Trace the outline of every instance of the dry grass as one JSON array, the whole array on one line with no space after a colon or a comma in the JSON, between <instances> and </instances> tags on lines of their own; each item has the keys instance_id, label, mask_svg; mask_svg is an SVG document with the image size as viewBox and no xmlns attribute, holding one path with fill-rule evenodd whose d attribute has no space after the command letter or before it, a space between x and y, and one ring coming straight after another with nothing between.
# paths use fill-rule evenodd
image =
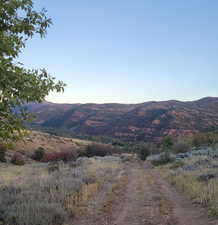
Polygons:
<instances>
[{"instance_id":1,"label":"dry grass","mask_svg":"<svg viewBox=\"0 0 218 225\"><path fill-rule=\"evenodd\" d=\"M56 136L45 133L35 131L31 131L24 141L22 141L16 144L15 149L15 150L31 155L34 151L40 147L43 147L48 152L57 152L62 151L77 150L85 147L92 142L77 139L67 138Z\"/></svg>"},{"instance_id":2,"label":"dry grass","mask_svg":"<svg viewBox=\"0 0 218 225\"><path fill-rule=\"evenodd\" d=\"M210 158L209 156L197 156L199 157L194 157L185 160L184 164L187 169L183 169L181 168L170 172L169 178L172 184L174 184L182 189L186 193L188 194L194 203L199 204L207 208L210 214L214 216L218 216L218 177L215 176L218 175L218 163L217 159ZM206 179L209 174L215 175L210 179ZM199 179L202 177L206 177L205 180Z\"/></svg>"},{"instance_id":3,"label":"dry grass","mask_svg":"<svg viewBox=\"0 0 218 225\"><path fill-rule=\"evenodd\" d=\"M122 166L118 158L110 157L106 157L104 158L95 158L91 159L81 158L74 162L66 164L61 163L55 164L41 164L43 163L25 165L21 167L13 166L2 166L0 172L0 221L5 225L9 225L13 224L20 225L60 225L64 224L74 217L78 211L80 205L90 199L101 187L105 182L109 182L118 173Z\"/></svg>"}]
</instances>

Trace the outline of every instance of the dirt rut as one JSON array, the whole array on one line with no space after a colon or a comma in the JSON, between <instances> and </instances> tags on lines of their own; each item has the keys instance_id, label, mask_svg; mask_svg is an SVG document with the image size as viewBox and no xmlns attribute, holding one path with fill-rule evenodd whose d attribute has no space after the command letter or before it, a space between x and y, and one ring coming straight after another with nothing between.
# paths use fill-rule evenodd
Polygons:
<instances>
[{"instance_id":1,"label":"dirt rut","mask_svg":"<svg viewBox=\"0 0 218 225\"><path fill-rule=\"evenodd\" d=\"M168 184L159 174L159 173L152 169L147 165L140 165L136 163L127 165L125 172L116 183L111 186L114 187L107 190L102 190L104 197L101 197L101 202L95 197L95 207L91 209L93 210L87 209L85 216L76 221L75 225L217 225L218 221L213 221L208 218L204 210L193 206L189 200L180 193L176 192L173 187Z\"/></svg>"}]
</instances>

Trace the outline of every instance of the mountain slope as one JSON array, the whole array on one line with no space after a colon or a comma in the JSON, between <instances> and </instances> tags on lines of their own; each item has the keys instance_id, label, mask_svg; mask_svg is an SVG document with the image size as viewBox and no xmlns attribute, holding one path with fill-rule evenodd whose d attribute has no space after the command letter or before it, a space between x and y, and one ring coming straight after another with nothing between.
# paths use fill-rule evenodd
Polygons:
<instances>
[{"instance_id":1,"label":"mountain slope","mask_svg":"<svg viewBox=\"0 0 218 225\"><path fill-rule=\"evenodd\" d=\"M28 106L29 110L37 115L37 118L33 124L43 127L47 127L59 129L65 129L72 133L87 135L100 135L123 138L130 140L157 140L164 135L178 135L189 134L201 131L206 131L214 129L218 126L218 98L207 97L196 101L184 102L172 100L171 101L153 102L147 102L139 104L56 104L47 102L40 104L29 104Z\"/></svg>"}]
</instances>

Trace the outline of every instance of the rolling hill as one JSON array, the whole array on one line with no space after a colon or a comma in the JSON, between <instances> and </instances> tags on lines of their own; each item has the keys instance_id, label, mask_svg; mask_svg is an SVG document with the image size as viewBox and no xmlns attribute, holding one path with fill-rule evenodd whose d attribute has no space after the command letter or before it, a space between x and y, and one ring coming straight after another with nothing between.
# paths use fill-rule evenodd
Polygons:
<instances>
[{"instance_id":1,"label":"rolling hill","mask_svg":"<svg viewBox=\"0 0 218 225\"><path fill-rule=\"evenodd\" d=\"M73 134L89 135L94 136L106 136L131 140L143 140L147 141L154 140L158 140L165 135L184 135L198 132L214 130L218 127L218 98L209 97L194 101L189 101L185 102L173 100L157 102L154 101L137 104L58 104L47 102L39 104L28 104L27 106L30 111L36 113L36 120L31 124L39 127L60 129L64 129Z\"/></svg>"}]
</instances>

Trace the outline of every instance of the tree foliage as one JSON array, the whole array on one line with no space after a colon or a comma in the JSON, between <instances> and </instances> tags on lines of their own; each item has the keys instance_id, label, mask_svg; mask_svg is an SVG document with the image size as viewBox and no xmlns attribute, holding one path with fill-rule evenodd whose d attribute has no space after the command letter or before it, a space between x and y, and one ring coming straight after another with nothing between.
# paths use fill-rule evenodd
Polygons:
<instances>
[{"instance_id":1,"label":"tree foliage","mask_svg":"<svg viewBox=\"0 0 218 225\"><path fill-rule=\"evenodd\" d=\"M22 108L22 105L31 102L41 102L48 95L50 91L55 91L60 92L64 90L65 83L57 81L44 69L26 69L21 62L18 61L18 57L22 50L26 46L26 42L34 36L38 34L41 37L45 37L47 28L52 24L51 19L47 17L45 8L40 11L34 11L34 5L32 0L1 0L0 3L0 141L7 141L15 140L22 136L24 124L29 118L28 112Z\"/></svg>"},{"instance_id":2,"label":"tree foliage","mask_svg":"<svg viewBox=\"0 0 218 225\"><path fill-rule=\"evenodd\" d=\"M165 137L164 137L162 141L162 145L163 151L167 152L172 151L172 148L174 144L173 139L171 136L167 136Z\"/></svg>"}]
</instances>

